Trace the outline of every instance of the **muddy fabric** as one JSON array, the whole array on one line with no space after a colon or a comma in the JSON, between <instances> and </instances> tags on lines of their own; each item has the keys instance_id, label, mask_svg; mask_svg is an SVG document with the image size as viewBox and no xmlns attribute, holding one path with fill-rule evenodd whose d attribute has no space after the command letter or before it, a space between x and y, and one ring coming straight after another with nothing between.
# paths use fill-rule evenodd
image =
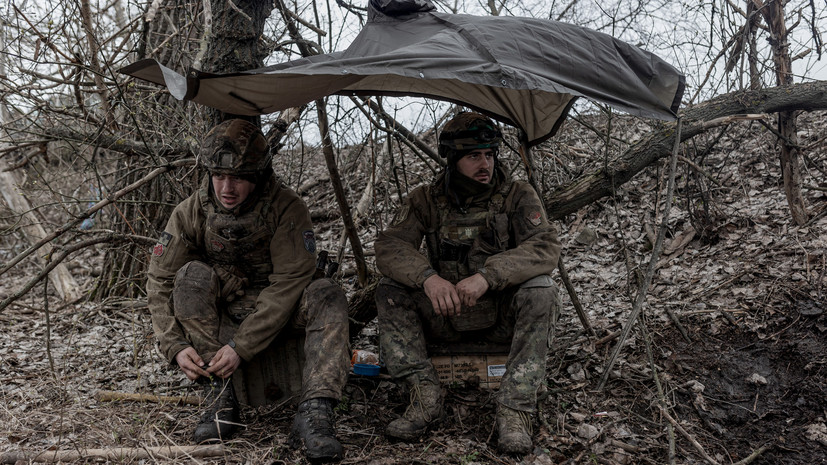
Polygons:
<instances>
[{"instance_id":1,"label":"muddy fabric","mask_svg":"<svg viewBox=\"0 0 827 465\"><path fill-rule=\"evenodd\" d=\"M501 343L510 343L510 349L497 397L500 403L516 410L532 412L536 409L537 397L545 380L546 357L552 340L560 306L557 289L549 276L541 275L519 287L499 293L496 301L498 312L497 323L489 329L478 331L457 331L448 319L435 313L429 299L422 290L410 288L386 278L378 286L376 296L382 353L390 374L395 378L438 381L438 376L427 354L426 341L453 342L467 341Z\"/></svg>"},{"instance_id":2,"label":"muddy fabric","mask_svg":"<svg viewBox=\"0 0 827 465\"><path fill-rule=\"evenodd\" d=\"M494 188L488 197L452 200L445 188L446 176L441 176L434 184L416 189L411 193L389 228L380 234L375 244L377 266L385 277L377 290L377 306L383 355L393 377L435 379L436 373L426 354L426 341L486 341L511 344L506 370L498 395L502 404L521 411L533 411L545 374L545 362L549 343L559 310L557 289L550 277L559 259L560 245L553 227L549 224L539 197L527 183L508 180L502 170L496 169ZM437 315L422 288L425 279L436 273L453 283L479 272L491 286L478 305L488 307L471 320ZM428 256L419 252L424 238Z\"/></svg>"},{"instance_id":3,"label":"muddy fabric","mask_svg":"<svg viewBox=\"0 0 827 465\"><path fill-rule=\"evenodd\" d=\"M329 279L321 279L313 282L303 291L298 311L291 317L288 327L291 332L305 331L305 362L302 381L302 400L323 397L339 399L341 387L345 384L348 369L347 348L348 324L346 311L347 307L346 297L339 286ZM217 277L211 266L195 260L183 266L176 276L173 292L174 312L189 342L204 360L210 360L215 352L236 335L239 328L249 314L255 310L254 305L261 290L250 288L240 300L225 305L220 303L220 290Z\"/></svg>"},{"instance_id":4,"label":"muddy fabric","mask_svg":"<svg viewBox=\"0 0 827 465\"><path fill-rule=\"evenodd\" d=\"M172 362L180 350L192 345L204 359L232 339L237 353L247 362L269 345L276 336L291 328L302 328L307 335L304 391L322 396L337 398L347 370L347 303L343 291L330 280L311 281L315 270L315 241L308 209L299 196L272 176L264 186L257 186L249 201L231 211L225 209L213 199L208 178L199 191L177 206L153 251L148 274L147 290L153 325L162 352ZM220 298L222 286L231 282L233 286L244 284L239 290L244 294L228 304ZM220 279L218 275L235 276L236 280Z\"/></svg>"}]
</instances>

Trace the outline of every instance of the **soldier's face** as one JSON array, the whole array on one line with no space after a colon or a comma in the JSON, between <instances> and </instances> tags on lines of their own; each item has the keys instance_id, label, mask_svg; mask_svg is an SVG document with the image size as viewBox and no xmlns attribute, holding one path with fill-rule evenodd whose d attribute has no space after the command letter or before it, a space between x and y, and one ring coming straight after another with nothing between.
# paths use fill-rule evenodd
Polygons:
<instances>
[{"instance_id":1,"label":"soldier's face","mask_svg":"<svg viewBox=\"0 0 827 465\"><path fill-rule=\"evenodd\" d=\"M231 209L240 204L246 199L255 188L255 184L239 177L225 174L214 174L212 177L212 183L215 196L218 201L227 209Z\"/></svg>"},{"instance_id":2,"label":"soldier's face","mask_svg":"<svg viewBox=\"0 0 827 465\"><path fill-rule=\"evenodd\" d=\"M462 174L481 183L490 183L493 177L494 163L494 149L486 148L484 149L475 149L464 156L457 161L457 170Z\"/></svg>"}]
</instances>

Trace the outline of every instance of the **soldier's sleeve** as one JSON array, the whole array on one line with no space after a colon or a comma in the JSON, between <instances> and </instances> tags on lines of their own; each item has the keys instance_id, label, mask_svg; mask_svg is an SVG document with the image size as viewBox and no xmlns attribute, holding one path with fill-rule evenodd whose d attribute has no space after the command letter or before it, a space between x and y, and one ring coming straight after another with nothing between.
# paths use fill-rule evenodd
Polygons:
<instances>
[{"instance_id":1,"label":"soldier's sleeve","mask_svg":"<svg viewBox=\"0 0 827 465\"><path fill-rule=\"evenodd\" d=\"M380 232L374 244L377 269L385 276L407 286L421 288L426 278L430 276L433 272L431 265L425 255L420 252L420 246L427 230L432 222L429 211L429 197L426 187L419 187L410 193L388 228Z\"/></svg>"},{"instance_id":2,"label":"soldier's sleeve","mask_svg":"<svg viewBox=\"0 0 827 465\"><path fill-rule=\"evenodd\" d=\"M248 361L269 345L289 321L293 313L298 307L302 293L311 281L315 270L316 244L309 211L304 202L296 193L284 187L279 193L273 206L276 210L276 229L270 243L270 254L274 270L269 277L269 285L259 294L255 311L242 322L233 338L235 349L239 356Z\"/></svg>"},{"instance_id":3,"label":"soldier's sleeve","mask_svg":"<svg viewBox=\"0 0 827 465\"><path fill-rule=\"evenodd\" d=\"M196 225L204 223L195 196L187 199L175 208L165 228L152 250L147 277L146 289L154 332L159 342L161 353L172 363L177 353L189 346L183 331L175 319L171 299L175 275L180 268L189 261L196 260L199 256L197 244L200 240Z\"/></svg>"},{"instance_id":4,"label":"soldier's sleeve","mask_svg":"<svg viewBox=\"0 0 827 465\"><path fill-rule=\"evenodd\" d=\"M528 184L521 182L515 182L515 193L508 212L509 222L509 231L515 247L488 258L481 273L488 282L492 290L498 290L515 285L542 274L551 274L557 267L561 246L554 227L549 223L541 201L535 190Z\"/></svg>"}]
</instances>

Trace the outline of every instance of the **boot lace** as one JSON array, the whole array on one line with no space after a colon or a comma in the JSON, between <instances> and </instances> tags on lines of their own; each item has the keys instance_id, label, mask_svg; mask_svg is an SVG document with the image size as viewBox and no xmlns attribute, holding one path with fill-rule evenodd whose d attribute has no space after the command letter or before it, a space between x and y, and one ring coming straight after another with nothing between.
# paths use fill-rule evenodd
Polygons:
<instances>
[{"instance_id":1,"label":"boot lace","mask_svg":"<svg viewBox=\"0 0 827 465\"><path fill-rule=\"evenodd\" d=\"M329 436L333 436L333 431L331 418L332 414L332 409L328 403L317 399L310 399L307 404L302 406L301 414L306 421L307 430L310 435Z\"/></svg>"},{"instance_id":2,"label":"boot lace","mask_svg":"<svg viewBox=\"0 0 827 465\"><path fill-rule=\"evenodd\" d=\"M531 420L529 413L504 407L501 407L500 416L502 420L502 427L505 431L512 432L523 432L531 436L533 432Z\"/></svg>"},{"instance_id":3,"label":"boot lace","mask_svg":"<svg viewBox=\"0 0 827 465\"><path fill-rule=\"evenodd\" d=\"M404 417L412 421L419 420L429 423L434 420L434 415L430 411L429 407L423 398L422 385L417 383L412 386L410 392L410 403L406 410Z\"/></svg>"}]
</instances>

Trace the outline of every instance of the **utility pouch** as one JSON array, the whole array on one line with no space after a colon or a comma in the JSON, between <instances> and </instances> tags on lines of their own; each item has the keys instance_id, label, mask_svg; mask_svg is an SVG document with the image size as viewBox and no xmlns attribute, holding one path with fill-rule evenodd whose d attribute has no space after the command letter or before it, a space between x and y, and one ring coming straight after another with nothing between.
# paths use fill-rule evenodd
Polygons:
<instances>
[{"instance_id":1,"label":"utility pouch","mask_svg":"<svg viewBox=\"0 0 827 465\"><path fill-rule=\"evenodd\" d=\"M491 297L487 295L483 295L474 306L470 307L463 306L459 315L449 316L449 319L453 327L458 331L471 331L485 329L495 325L497 318L497 309L495 300Z\"/></svg>"},{"instance_id":2,"label":"utility pouch","mask_svg":"<svg viewBox=\"0 0 827 465\"><path fill-rule=\"evenodd\" d=\"M231 321L236 324L240 324L242 321L256 310L256 302L261 289L248 290L248 291L237 299L227 304L226 311Z\"/></svg>"},{"instance_id":3,"label":"utility pouch","mask_svg":"<svg viewBox=\"0 0 827 465\"><path fill-rule=\"evenodd\" d=\"M440 245L440 261L465 262L470 248L470 245L455 241L446 239L443 239Z\"/></svg>"}]
</instances>

